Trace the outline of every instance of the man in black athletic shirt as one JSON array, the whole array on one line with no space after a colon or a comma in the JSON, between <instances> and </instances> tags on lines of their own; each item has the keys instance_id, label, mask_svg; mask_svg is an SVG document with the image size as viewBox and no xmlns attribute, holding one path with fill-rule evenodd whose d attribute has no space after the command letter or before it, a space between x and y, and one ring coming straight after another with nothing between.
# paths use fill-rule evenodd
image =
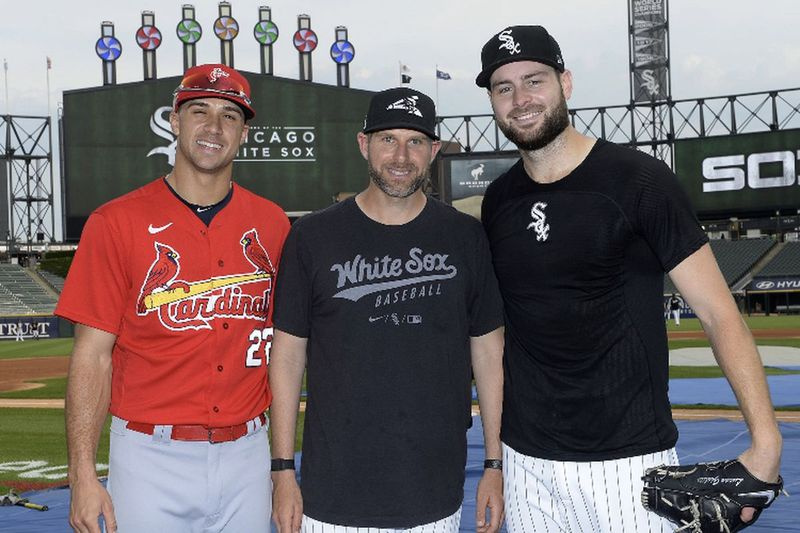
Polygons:
<instances>
[{"instance_id":1,"label":"man in black athletic shirt","mask_svg":"<svg viewBox=\"0 0 800 533\"><path fill-rule=\"evenodd\" d=\"M466 433L470 420L470 370L474 372L484 430L486 468L478 488L476 521L479 533L493 533L499 528L503 509L499 430L502 392L502 301L492 269L488 243L479 222L425 195L421 189L439 147L432 99L407 87L378 92L373 98L357 143L368 164L370 180L366 189L355 196L295 222L284 250L276 292L275 332L270 363L274 498L273 515L280 532L354 533L360 528L402 529L415 533L455 533L459 530L466 458ZM307 391L300 491L293 468L295 423L302 380L307 361Z\"/></svg>"},{"instance_id":2,"label":"man in black athletic shirt","mask_svg":"<svg viewBox=\"0 0 800 533\"><path fill-rule=\"evenodd\" d=\"M678 436L668 401L668 351L662 304L664 271L668 274L701 321L720 364L735 392L752 437L752 446L739 457L752 473L763 480L777 480L782 446L759 354L733 300L690 205L668 166L638 151L581 135L570 124L566 105L574 84L556 41L540 26L514 26L497 33L483 47L477 85L487 89L499 129L519 148L521 160L488 187L482 207L482 221L487 232L506 313L505 381L502 431L507 525L511 531L575 531L608 532L673 531L671 523L645 510L639 502L644 468L677 461L674 448ZM752 508L742 511L746 520L752 516Z\"/></svg>"}]
</instances>

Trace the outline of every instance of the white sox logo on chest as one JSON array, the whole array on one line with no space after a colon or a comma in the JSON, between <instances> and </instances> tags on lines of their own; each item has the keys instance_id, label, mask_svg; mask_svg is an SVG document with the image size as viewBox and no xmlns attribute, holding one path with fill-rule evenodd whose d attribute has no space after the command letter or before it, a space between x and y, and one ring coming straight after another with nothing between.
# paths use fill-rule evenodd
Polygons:
<instances>
[{"instance_id":1,"label":"white sox logo on chest","mask_svg":"<svg viewBox=\"0 0 800 533\"><path fill-rule=\"evenodd\" d=\"M548 240L550 225L546 223L546 215L544 211L548 204L544 202L536 202L531 206L530 216L532 217L533 221L527 225L526 230L534 229L536 236L536 240L540 242Z\"/></svg>"},{"instance_id":2,"label":"white sox logo on chest","mask_svg":"<svg viewBox=\"0 0 800 533\"><path fill-rule=\"evenodd\" d=\"M350 300L355 302L368 295L376 294L374 308L411 300L438 295L442 293L441 281L454 278L458 272L457 267L448 263L449 255L440 253L425 253L421 248L415 247L410 249L406 258L386 256L376 257L370 261L358 254L351 260L331 265L330 271L337 274L337 291L332 297ZM380 318L391 317L383 314Z\"/></svg>"}]
</instances>

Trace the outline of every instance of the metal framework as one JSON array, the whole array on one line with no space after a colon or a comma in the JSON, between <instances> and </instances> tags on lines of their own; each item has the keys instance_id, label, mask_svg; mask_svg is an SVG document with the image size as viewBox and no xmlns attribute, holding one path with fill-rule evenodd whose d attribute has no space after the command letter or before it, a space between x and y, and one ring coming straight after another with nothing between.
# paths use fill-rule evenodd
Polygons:
<instances>
[{"instance_id":1,"label":"metal framework","mask_svg":"<svg viewBox=\"0 0 800 533\"><path fill-rule=\"evenodd\" d=\"M682 139L699 138L800 128L800 88L696 99L674 100L658 103L645 103L603 107L573 109L569 111L572 125L583 134L637 148L662 160L672 168L674 141ZM493 114L438 117L437 129L442 141L454 142L463 152L496 152L516 149L498 128Z\"/></svg>"},{"instance_id":2,"label":"metal framework","mask_svg":"<svg viewBox=\"0 0 800 533\"><path fill-rule=\"evenodd\" d=\"M24 245L29 246L54 242L55 215L53 205L53 180L51 122L50 117L4 115L0 117L0 160L8 171L8 199L2 199L9 202L10 227L8 235L0 235L0 241L7 242L11 250Z\"/></svg>"}]
</instances>

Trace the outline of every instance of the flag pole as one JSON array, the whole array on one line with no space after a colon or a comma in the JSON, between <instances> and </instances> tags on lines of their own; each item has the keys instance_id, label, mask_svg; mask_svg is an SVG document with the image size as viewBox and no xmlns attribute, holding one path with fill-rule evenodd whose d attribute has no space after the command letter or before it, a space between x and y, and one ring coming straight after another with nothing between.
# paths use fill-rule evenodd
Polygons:
<instances>
[{"instance_id":1,"label":"flag pole","mask_svg":"<svg viewBox=\"0 0 800 533\"><path fill-rule=\"evenodd\" d=\"M439 78L438 74L439 70L438 68L438 64L437 63L435 67L436 69L435 73L436 87L436 105L437 113L441 113L439 111Z\"/></svg>"},{"instance_id":2,"label":"flag pole","mask_svg":"<svg viewBox=\"0 0 800 533\"><path fill-rule=\"evenodd\" d=\"M47 57L46 62L46 78L47 98L47 102L48 116L52 121L51 106L51 98L50 83L50 79L51 61L49 57Z\"/></svg>"},{"instance_id":3,"label":"flag pole","mask_svg":"<svg viewBox=\"0 0 800 533\"><path fill-rule=\"evenodd\" d=\"M10 114L9 92L8 87L8 64L6 59L4 57L4 77L5 93L5 97L6 115Z\"/></svg>"}]
</instances>

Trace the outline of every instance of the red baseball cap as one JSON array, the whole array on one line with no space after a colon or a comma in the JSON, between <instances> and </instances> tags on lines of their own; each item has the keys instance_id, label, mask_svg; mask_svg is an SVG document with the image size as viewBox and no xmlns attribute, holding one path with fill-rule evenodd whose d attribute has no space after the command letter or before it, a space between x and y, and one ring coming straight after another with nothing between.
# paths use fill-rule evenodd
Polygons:
<instances>
[{"instance_id":1,"label":"red baseball cap","mask_svg":"<svg viewBox=\"0 0 800 533\"><path fill-rule=\"evenodd\" d=\"M255 116L255 112L251 106L250 93L250 86L247 80L236 70L223 64L206 64L192 67L186 71L180 85L174 91L173 109L176 113L182 103L191 100L201 98L221 98L236 103L242 110L247 120L251 119Z\"/></svg>"}]
</instances>

